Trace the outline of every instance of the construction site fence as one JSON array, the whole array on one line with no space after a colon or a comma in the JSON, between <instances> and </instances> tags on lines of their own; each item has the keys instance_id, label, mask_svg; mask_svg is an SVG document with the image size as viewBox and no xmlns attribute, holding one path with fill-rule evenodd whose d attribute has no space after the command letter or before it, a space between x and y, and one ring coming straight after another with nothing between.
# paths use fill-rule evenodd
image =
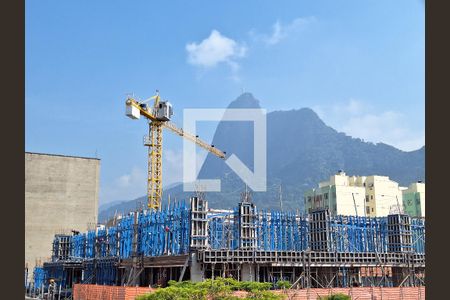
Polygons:
<instances>
[{"instance_id":1,"label":"construction site fence","mask_svg":"<svg viewBox=\"0 0 450 300\"><path fill-rule=\"evenodd\" d=\"M280 294L285 294L287 299L294 300L315 300L319 298L336 294L342 294L350 296L351 299L366 300L380 299L385 300L425 300L425 286L420 287L363 287L341 288L318 288L304 289L281 291L274 292Z\"/></svg>"},{"instance_id":2,"label":"construction site fence","mask_svg":"<svg viewBox=\"0 0 450 300\"><path fill-rule=\"evenodd\" d=\"M274 293L286 295L286 298L292 300L315 300L320 297L329 296L335 294L342 294L350 296L351 299L366 300L380 299L389 300L421 300L425 299L425 287L356 287L352 288L317 288L303 289L281 290L272 291ZM99 285L75 284L73 290L73 300L109 300L113 299L122 300L128 300L135 299L137 296L154 292L154 289L145 287L104 286ZM248 294L242 291L236 291L233 296L244 297Z\"/></svg>"},{"instance_id":3,"label":"construction site fence","mask_svg":"<svg viewBox=\"0 0 450 300\"><path fill-rule=\"evenodd\" d=\"M80 284L75 284L73 288L73 299L76 300L134 300L137 296L150 293L154 291L154 289L146 287L136 287L114 286L102 285Z\"/></svg>"}]
</instances>

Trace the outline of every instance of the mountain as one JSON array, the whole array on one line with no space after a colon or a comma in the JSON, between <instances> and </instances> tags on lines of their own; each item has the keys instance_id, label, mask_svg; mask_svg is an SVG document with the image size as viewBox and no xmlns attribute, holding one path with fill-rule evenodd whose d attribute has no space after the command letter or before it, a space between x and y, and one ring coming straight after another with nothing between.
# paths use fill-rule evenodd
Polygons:
<instances>
[{"instance_id":1,"label":"mountain","mask_svg":"<svg viewBox=\"0 0 450 300\"><path fill-rule=\"evenodd\" d=\"M127 202L127 201L124 200L120 201L122 200L116 200L118 201L114 201L110 202L100 205L98 209L100 213L100 211L103 211L108 210L110 208L117 205Z\"/></svg>"},{"instance_id":2,"label":"mountain","mask_svg":"<svg viewBox=\"0 0 450 300\"><path fill-rule=\"evenodd\" d=\"M425 172L425 146L415 151L406 152L382 143L375 144L351 137L326 125L313 110L306 108L286 111L275 111L267 114L267 192L253 192L252 197L258 208L278 208L280 204L280 183L282 188L283 209L301 209L303 205L303 194L306 189L316 186L321 181L326 180L338 170L343 170L349 175L385 175L405 186L418 180L424 180ZM240 194L245 188L243 181L220 159L209 153L199 173L199 179L221 179L222 189L220 193L206 193L210 206L216 208L233 208L240 199ZM213 138L213 144L230 154L234 154L253 171L253 122L220 122ZM229 108L260 108L259 101L250 93L245 93L229 104ZM193 193L183 193L181 184L165 190L165 195L170 194L172 199L187 199ZM119 204L99 213L103 217L116 210L123 211L124 204ZM127 203L127 207L137 207L133 205ZM145 197L137 199L145 202Z\"/></svg>"}]
</instances>

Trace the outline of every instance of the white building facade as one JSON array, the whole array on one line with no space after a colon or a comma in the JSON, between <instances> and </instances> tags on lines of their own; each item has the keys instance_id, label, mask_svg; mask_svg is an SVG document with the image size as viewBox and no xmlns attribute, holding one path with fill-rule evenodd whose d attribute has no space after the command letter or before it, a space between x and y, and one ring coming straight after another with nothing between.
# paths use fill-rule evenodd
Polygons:
<instances>
[{"instance_id":1,"label":"white building facade","mask_svg":"<svg viewBox=\"0 0 450 300\"><path fill-rule=\"evenodd\" d=\"M318 188L314 188L306 191L304 195L305 206L305 213L308 213L311 209L320 208L328 208L333 215L354 215L371 217L384 216L402 211L403 198L402 189L397 182L390 180L388 176L380 176L376 175L366 176L347 176L344 171L340 171L331 177L328 181L320 182Z\"/></svg>"}]
</instances>

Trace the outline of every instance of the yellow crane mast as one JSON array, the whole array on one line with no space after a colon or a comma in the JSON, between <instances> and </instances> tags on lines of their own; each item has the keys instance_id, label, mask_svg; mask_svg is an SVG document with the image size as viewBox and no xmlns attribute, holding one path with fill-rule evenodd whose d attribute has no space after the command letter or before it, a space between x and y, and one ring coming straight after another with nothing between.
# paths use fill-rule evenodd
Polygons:
<instances>
[{"instance_id":1,"label":"yellow crane mast","mask_svg":"<svg viewBox=\"0 0 450 300\"><path fill-rule=\"evenodd\" d=\"M163 127L168 129L182 137L186 138L201 147L212 153L220 158L225 158L226 153L207 143L198 138L198 136L189 133L179 128L174 124L170 122L173 112L172 105L167 101L161 101L158 90L155 96L143 101L139 101L129 96L126 101L126 115L132 119L139 119L141 115L149 121L149 134L144 139L144 145L149 147L148 152L148 185L147 189L148 201L148 208L157 210L161 208L162 190L162 153ZM153 107L148 107L147 102L154 99Z\"/></svg>"}]
</instances>

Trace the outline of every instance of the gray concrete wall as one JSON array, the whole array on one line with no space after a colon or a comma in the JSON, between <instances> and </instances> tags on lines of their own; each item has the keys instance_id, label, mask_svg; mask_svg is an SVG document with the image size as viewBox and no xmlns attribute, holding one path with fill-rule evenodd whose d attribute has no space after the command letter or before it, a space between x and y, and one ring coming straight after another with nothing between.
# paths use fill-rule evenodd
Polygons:
<instances>
[{"instance_id":1,"label":"gray concrete wall","mask_svg":"<svg viewBox=\"0 0 450 300\"><path fill-rule=\"evenodd\" d=\"M86 231L88 227L97 223L100 161L99 159L32 153L26 152L25 157L25 263L28 267L30 276L37 260L43 261L51 256L52 242L55 233L71 232L71 230Z\"/></svg>"}]
</instances>

